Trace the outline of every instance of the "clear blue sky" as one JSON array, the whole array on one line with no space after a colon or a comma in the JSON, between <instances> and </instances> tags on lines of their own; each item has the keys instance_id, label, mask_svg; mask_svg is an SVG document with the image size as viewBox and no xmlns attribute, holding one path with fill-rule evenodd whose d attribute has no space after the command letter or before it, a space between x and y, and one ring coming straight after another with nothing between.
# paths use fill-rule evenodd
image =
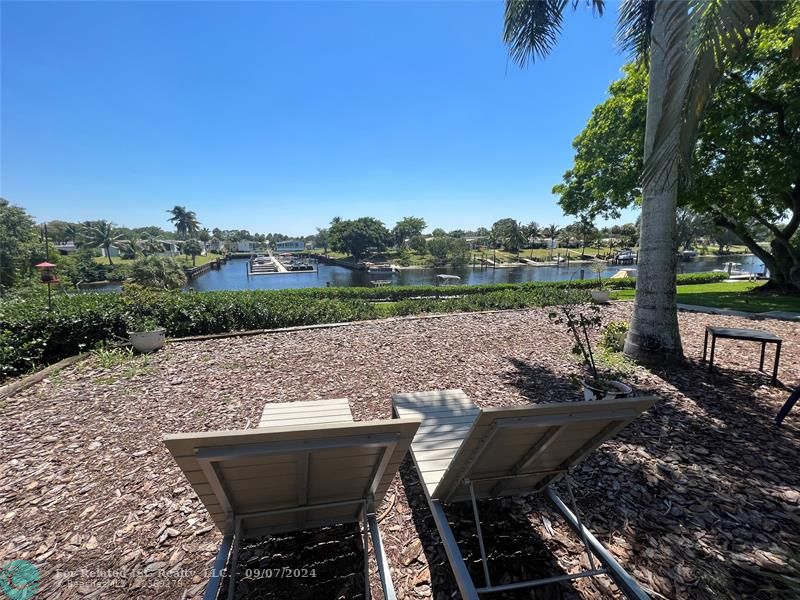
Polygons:
<instances>
[{"instance_id":1,"label":"clear blue sky","mask_svg":"<svg viewBox=\"0 0 800 600\"><path fill-rule=\"evenodd\" d=\"M583 8L568 16L560 44L549 58L522 71L510 61L501 38L503 4L488 2L393 3L379 2L214 3L198 2L2 3L2 142L0 194L40 219L82 220L104 218L125 226L167 225L165 210L178 203L195 210L204 226L260 232L311 233L334 217L376 216L390 225L404 215L423 216L431 227L471 229L508 216L524 221L567 223L550 191L572 163L572 142L626 59L612 45L617 8L613 3L602 19Z\"/></svg>"}]
</instances>

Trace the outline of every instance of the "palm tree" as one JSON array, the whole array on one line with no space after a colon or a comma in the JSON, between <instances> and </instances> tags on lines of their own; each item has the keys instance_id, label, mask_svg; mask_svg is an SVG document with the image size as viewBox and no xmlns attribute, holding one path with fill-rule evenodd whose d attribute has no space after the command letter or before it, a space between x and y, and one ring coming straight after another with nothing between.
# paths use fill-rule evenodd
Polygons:
<instances>
[{"instance_id":1,"label":"palm tree","mask_svg":"<svg viewBox=\"0 0 800 600\"><path fill-rule=\"evenodd\" d=\"M203 251L203 247L200 241L194 239L190 239L183 244L183 250L186 255L192 257L192 262L193 266L196 266L196 256L200 255Z\"/></svg>"},{"instance_id":2,"label":"palm tree","mask_svg":"<svg viewBox=\"0 0 800 600\"><path fill-rule=\"evenodd\" d=\"M559 235L560 231L559 226L552 224L544 228L542 232L546 237L550 239L550 254L552 260L553 251L556 237Z\"/></svg>"},{"instance_id":3,"label":"palm tree","mask_svg":"<svg viewBox=\"0 0 800 600\"><path fill-rule=\"evenodd\" d=\"M210 241L212 237L211 231L207 228L203 228L198 231L197 235L197 239L199 239L203 244L203 250L207 250L207 245Z\"/></svg>"},{"instance_id":4,"label":"palm tree","mask_svg":"<svg viewBox=\"0 0 800 600\"><path fill-rule=\"evenodd\" d=\"M682 348L678 326L676 301L675 220L679 171L688 178L688 167L702 113L722 74L723 63L741 50L754 27L769 18L784 2L764 0L624 0L620 8L618 41L641 60L649 62L649 85L642 188L643 195L637 291L633 315L625 345L625 354L643 360L662 360L682 357ZM504 37L512 57L521 67L536 57L544 58L556 44L568 0L506 0ZM602 15L605 0L591 0L592 8ZM581 3L577 0L572 0L573 10Z\"/></svg>"},{"instance_id":5,"label":"palm tree","mask_svg":"<svg viewBox=\"0 0 800 600\"><path fill-rule=\"evenodd\" d=\"M171 209L166 211L173 215L167 220L174 224L179 238L186 239L189 235L198 232L200 224L194 211L187 210L185 206L180 206L176 205Z\"/></svg>"},{"instance_id":6,"label":"palm tree","mask_svg":"<svg viewBox=\"0 0 800 600\"><path fill-rule=\"evenodd\" d=\"M517 221L511 221L500 233L500 240L506 250L513 251L516 253L518 263L519 260L519 253L522 246L525 242L526 238L522 231L522 229Z\"/></svg>"},{"instance_id":7,"label":"palm tree","mask_svg":"<svg viewBox=\"0 0 800 600\"><path fill-rule=\"evenodd\" d=\"M117 233L112 223L102 220L97 222L86 230L87 242L90 246L104 249L110 266L113 265L110 248L115 245L118 240L122 237L121 234Z\"/></svg>"},{"instance_id":8,"label":"palm tree","mask_svg":"<svg viewBox=\"0 0 800 600\"><path fill-rule=\"evenodd\" d=\"M531 221L526 225L522 228L524 234L528 239L530 243L533 243L535 239L541 235L541 228L537 222Z\"/></svg>"},{"instance_id":9,"label":"palm tree","mask_svg":"<svg viewBox=\"0 0 800 600\"><path fill-rule=\"evenodd\" d=\"M67 223L64 229L64 236L66 239L66 241L71 241L77 246L80 240L79 240L81 233L81 225L77 223Z\"/></svg>"}]
</instances>

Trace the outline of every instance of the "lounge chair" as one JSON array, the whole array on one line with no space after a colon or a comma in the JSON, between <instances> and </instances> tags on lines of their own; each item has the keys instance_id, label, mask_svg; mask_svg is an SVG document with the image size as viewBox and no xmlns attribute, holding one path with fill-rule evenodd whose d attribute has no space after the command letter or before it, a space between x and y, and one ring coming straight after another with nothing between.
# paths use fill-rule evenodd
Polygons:
<instances>
[{"instance_id":1,"label":"lounge chair","mask_svg":"<svg viewBox=\"0 0 800 600\"><path fill-rule=\"evenodd\" d=\"M241 539L347 523L363 523L365 594L369 599L368 531L371 537L385 598L393 600L395 596L375 514L376 507L383 498L419 425L419 419L354 422L346 399L267 404L258 429L166 435L164 442L224 536L204 598L208 600L217 597L221 574L231 554L227 599L233 600L236 582L238 552Z\"/></svg>"},{"instance_id":2,"label":"lounge chair","mask_svg":"<svg viewBox=\"0 0 800 600\"><path fill-rule=\"evenodd\" d=\"M627 597L643 600L649 597L582 524L567 473L605 441L612 437L654 403L656 398L646 397L586 402L556 403L480 410L460 389L394 395L392 402L394 415L401 418L421 418L422 422L411 444L411 453L463 600L476 600L480 594L525 588L603 574L611 576ZM477 498L488 498L542 492L580 536L587 554L590 569L579 573L499 585L492 585L489 571L477 502ZM443 502L471 501L475 520L485 585L477 588L470 576L443 508ZM561 480L567 483L572 506L571 511L558 496L552 485Z\"/></svg>"}]
</instances>

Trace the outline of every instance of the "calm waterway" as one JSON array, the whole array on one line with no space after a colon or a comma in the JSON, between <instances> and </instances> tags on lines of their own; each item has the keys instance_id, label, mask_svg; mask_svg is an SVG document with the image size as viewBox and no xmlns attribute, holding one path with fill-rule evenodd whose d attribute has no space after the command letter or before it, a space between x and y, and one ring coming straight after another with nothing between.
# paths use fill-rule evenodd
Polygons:
<instances>
[{"instance_id":1,"label":"calm waterway","mask_svg":"<svg viewBox=\"0 0 800 600\"><path fill-rule=\"evenodd\" d=\"M273 274L247 278L247 259L233 259L217 270L209 271L190 282L190 287L199 291L220 290L283 289L313 287L327 287L370 286L370 281L391 279L393 285L422 285L435 284L438 273L461 276L461 284L514 283L534 281L554 281L580 277L582 269L586 278L594 277L589 264L572 264L568 266L522 266L510 268L474 269L470 267L434 269L409 269L394 273L368 273L364 271L354 271L340 266L321 264L317 273ZM723 268L725 263L731 261L743 264L740 269L751 272L760 272L763 268L761 261L751 255L699 258L679 264L679 272L687 273L710 271ZM622 268L637 268L633 265L629 267L609 266L603 274L608 278Z\"/></svg>"}]
</instances>

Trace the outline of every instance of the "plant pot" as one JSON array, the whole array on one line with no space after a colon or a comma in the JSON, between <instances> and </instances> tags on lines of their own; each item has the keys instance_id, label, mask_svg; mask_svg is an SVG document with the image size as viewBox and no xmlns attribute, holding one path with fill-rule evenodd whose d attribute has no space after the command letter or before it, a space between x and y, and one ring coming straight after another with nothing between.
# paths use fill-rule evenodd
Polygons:
<instances>
[{"instance_id":1,"label":"plant pot","mask_svg":"<svg viewBox=\"0 0 800 600\"><path fill-rule=\"evenodd\" d=\"M608 290L590 290L592 300L596 303L604 304L609 302L610 294Z\"/></svg>"},{"instance_id":2,"label":"plant pot","mask_svg":"<svg viewBox=\"0 0 800 600\"><path fill-rule=\"evenodd\" d=\"M633 396L634 392L632 387L622 382L612 380L605 382L606 389L601 388L595 384L583 380L584 392L584 399L588 401L606 399L624 398Z\"/></svg>"},{"instance_id":3,"label":"plant pot","mask_svg":"<svg viewBox=\"0 0 800 600\"><path fill-rule=\"evenodd\" d=\"M165 345L165 329L159 329L151 331L128 332L133 347L140 353L148 353L159 349Z\"/></svg>"}]
</instances>

